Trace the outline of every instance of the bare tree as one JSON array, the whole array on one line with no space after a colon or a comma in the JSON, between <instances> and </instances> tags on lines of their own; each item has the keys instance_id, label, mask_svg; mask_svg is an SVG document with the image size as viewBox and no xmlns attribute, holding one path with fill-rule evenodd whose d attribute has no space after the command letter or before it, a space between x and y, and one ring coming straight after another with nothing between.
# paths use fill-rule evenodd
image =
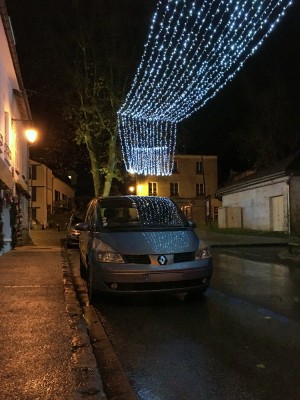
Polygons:
<instances>
[{"instance_id":1,"label":"bare tree","mask_svg":"<svg viewBox=\"0 0 300 400\"><path fill-rule=\"evenodd\" d=\"M84 143L88 150L93 178L95 195L109 195L113 179L121 179L120 168L121 170L120 149L117 128L117 114L136 69L141 54L150 15L150 5L142 6L141 2L134 0L116 0L109 2L103 0L91 1L87 4L77 6L77 13L78 23L73 35L73 42L76 48L76 55L70 67L69 73L72 78L72 89L69 94L67 116L74 126L76 133L76 142L80 144Z\"/></svg>"}]
</instances>

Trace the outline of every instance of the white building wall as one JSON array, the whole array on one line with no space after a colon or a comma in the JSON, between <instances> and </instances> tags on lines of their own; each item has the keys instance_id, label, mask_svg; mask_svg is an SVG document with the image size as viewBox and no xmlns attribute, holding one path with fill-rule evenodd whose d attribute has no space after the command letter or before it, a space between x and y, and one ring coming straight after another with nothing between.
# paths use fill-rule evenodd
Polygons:
<instances>
[{"instance_id":1,"label":"white building wall","mask_svg":"<svg viewBox=\"0 0 300 400\"><path fill-rule=\"evenodd\" d=\"M289 208L289 185L286 183L287 179L283 179L276 182L274 181L258 185L244 190L237 193L225 194L222 197L222 207L242 207L243 229L250 229L265 230L269 231L272 230L270 203L272 197L279 196L283 196L284 227L284 231L288 232L289 230L288 218Z\"/></svg>"},{"instance_id":2,"label":"white building wall","mask_svg":"<svg viewBox=\"0 0 300 400\"><path fill-rule=\"evenodd\" d=\"M4 246L0 252L0 254L10 250L12 241L12 237L11 218L10 211L12 207L16 209L17 217L15 226L17 233L17 244L25 243L28 236L28 200L24 193L28 193L28 148L26 139L24 135L24 122L13 122L14 119L29 119L28 115L24 116L24 112L29 112L29 110L24 111L21 117L14 91L16 91L22 96L23 85L17 61L17 57L13 57L12 54L16 55L14 46L11 41L9 42L6 34L11 34L10 28L7 27L1 14L0 19L0 129L0 199L4 203L1 217L3 222ZM5 7L1 4L1 13L6 13Z\"/></svg>"},{"instance_id":3,"label":"white building wall","mask_svg":"<svg viewBox=\"0 0 300 400\"><path fill-rule=\"evenodd\" d=\"M35 210L36 216L35 222L42 225L50 223L48 209L52 215L56 207L63 207L67 205L63 203L63 198L65 195L68 204L72 204L74 200L75 194L74 190L71 186L54 176L52 170L42 164L32 160L30 160L31 169L35 166L36 170L36 176L34 180L31 176L30 182L30 186L36 189L36 200L31 202L31 207ZM58 202L55 198L55 192L57 192L59 196Z\"/></svg>"}]
</instances>

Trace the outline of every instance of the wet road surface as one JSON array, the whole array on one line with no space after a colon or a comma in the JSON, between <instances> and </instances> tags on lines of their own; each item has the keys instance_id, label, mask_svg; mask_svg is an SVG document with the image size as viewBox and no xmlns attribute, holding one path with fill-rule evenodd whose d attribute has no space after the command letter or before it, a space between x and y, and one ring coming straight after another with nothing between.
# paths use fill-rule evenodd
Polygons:
<instances>
[{"instance_id":1,"label":"wet road surface","mask_svg":"<svg viewBox=\"0 0 300 400\"><path fill-rule=\"evenodd\" d=\"M257 252L253 251L254 257L267 260L262 262L240 254L224 254L219 251L214 254L215 271L212 286L201 301L193 301L184 295L131 297L127 298L103 298L96 307L126 373L139 399L144 400L278 400L295 400L300 398L300 306L299 302L300 268L296 264L287 265L269 262L272 258L257 257Z\"/></svg>"}]
</instances>

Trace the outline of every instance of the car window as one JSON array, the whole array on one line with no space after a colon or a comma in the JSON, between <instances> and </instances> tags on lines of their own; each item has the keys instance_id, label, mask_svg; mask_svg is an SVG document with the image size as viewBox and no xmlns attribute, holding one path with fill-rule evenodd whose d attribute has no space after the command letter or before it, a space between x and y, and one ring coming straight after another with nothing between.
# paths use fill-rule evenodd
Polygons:
<instances>
[{"instance_id":1,"label":"car window","mask_svg":"<svg viewBox=\"0 0 300 400\"><path fill-rule=\"evenodd\" d=\"M136 208L129 205L119 204L102 204L97 207L97 219L100 226L105 227L109 227L121 225L126 225L139 224L138 214Z\"/></svg>"},{"instance_id":2,"label":"car window","mask_svg":"<svg viewBox=\"0 0 300 400\"><path fill-rule=\"evenodd\" d=\"M97 204L97 223L99 228L107 228L120 226L124 227L136 227L140 226L147 227L162 227L187 226L187 221L184 216L174 203L170 199L164 198L153 197L127 196L129 197L117 198L104 198Z\"/></svg>"},{"instance_id":3,"label":"car window","mask_svg":"<svg viewBox=\"0 0 300 400\"><path fill-rule=\"evenodd\" d=\"M167 198L151 197L138 197L137 195L134 199L138 213L139 218L142 224L148 226L183 226L187 224L187 222L184 216L173 202L173 201Z\"/></svg>"},{"instance_id":4,"label":"car window","mask_svg":"<svg viewBox=\"0 0 300 400\"><path fill-rule=\"evenodd\" d=\"M99 223L97 214L96 210L97 208L96 206L97 204L94 200L89 206L87 212L85 220L85 222L89 224L91 230L94 230L99 228Z\"/></svg>"}]
</instances>

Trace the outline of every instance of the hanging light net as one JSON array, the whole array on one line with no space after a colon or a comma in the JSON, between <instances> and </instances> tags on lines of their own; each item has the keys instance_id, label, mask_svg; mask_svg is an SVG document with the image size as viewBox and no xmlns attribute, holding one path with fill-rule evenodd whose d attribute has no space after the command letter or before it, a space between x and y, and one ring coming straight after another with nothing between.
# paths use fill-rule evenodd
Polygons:
<instances>
[{"instance_id":1,"label":"hanging light net","mask_svg":"<svg viewBox=\"0 0 300 400\"><path fill-rule=\"evenodd\" d=\"M130 89L123 104L118 112L118 127L122 145L123 157L127 171L147 175L171 175L176 144L176 128L178 123L202 107L224 87L236 74L241 69L248 58L255 53L283 16L287 7L291 4L290 0L159 0L151 23L150 30L142 58Z\"/></svg>"}]
</instances>

